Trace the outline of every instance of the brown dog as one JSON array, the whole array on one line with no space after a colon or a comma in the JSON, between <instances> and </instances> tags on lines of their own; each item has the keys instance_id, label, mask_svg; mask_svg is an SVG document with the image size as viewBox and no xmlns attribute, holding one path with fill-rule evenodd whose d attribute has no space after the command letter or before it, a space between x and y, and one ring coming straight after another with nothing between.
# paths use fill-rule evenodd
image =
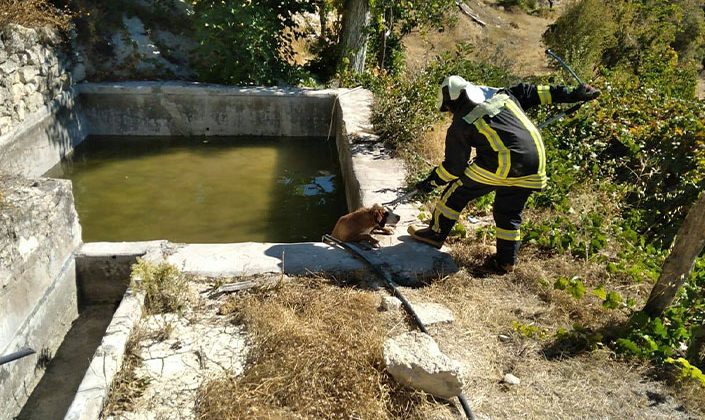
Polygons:
<instances>
[{"instance_id":1,"label":"brown dog","mask_svg":"<svg viewBox=\"0 0 705 420\"><path fill-rule=\"evenodd\" d=\"M393 229L389 227L385 227L386 224L395 224L400 220L400 216L395 214L378 204L374 204L371 208L361 208L353 212L339 218L332 232L332 236L337 239L344 242L353 242L366 241L374 246L378 246L379 241L370 235L373 231L389 235L393 234Z\"/></svg>"}]
</instances>

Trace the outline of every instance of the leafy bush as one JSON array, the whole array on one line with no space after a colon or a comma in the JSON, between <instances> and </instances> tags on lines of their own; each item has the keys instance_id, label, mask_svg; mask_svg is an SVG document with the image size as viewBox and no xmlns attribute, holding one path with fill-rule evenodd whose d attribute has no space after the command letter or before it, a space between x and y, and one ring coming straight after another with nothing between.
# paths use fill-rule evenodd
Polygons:
<instances>
[{"instance_id":1,"label":"leafy bush","mask_svg":"<svg viewBox=\"0 0 705 420\"><path fill-rule=\"evenodd\" d=\"M196 54L195 65L201 80L209 82L252 85L273 85L281 83L295 83L305 76L297 66L291 64L294 52L291 43L300 33L296 30L293 17L298 13L315 11L315 0L256 0L245 2L233 0L198 0L194 5L194 35L199 44Z\"/></svg>"},{"instance_id":2,"label":"leafy bush","mask_svg":"<svg viewBox=\"0 0 705 420\"><path fill-rule=\"evenodd\" d=\"M167 263L154 264L139 258L137 263L132 266L132 271L131 276L133 287L137 290L145 293L145 307L148 313L152 314L181 311L185 306L188 300L187 278L174 266Z\"/></svg>"},{"instance_id":3,"label":"leafy bush","mask_svg":"<svg viewBox=\"0 0 705 420\"><path fill-rule=\"evenodd\" d=\"M460 44L455 52L443 54L434 63L413 75L396 77L390 76L379 77L370 87L374 90L377 100L372 117L373 124L383 140L396 147L402 147L414 141L427 131L441 118L441 114L435 107L437 91L444 77L456 74L476 83L497 86L508 85L513 78L505 69L490 64L475 62L465 58L473 56L473 47L468 44Z\"/></svg>"},{"instance_id":4,"label":"leafy bush","mask_svg":"<svg viewBox=\"0 0 705 420\"><path fill-rule=\"evenodd\" d=\"M563 55L581 74L588 75L601 66L608 70L627 75L637 75L637 83L645 88L667 89L669 94L685 98L693 98L693 78L696 66L702 57L705 40L703 33L705 18L694 0L681 0L673 2L664 2L652 0L642 1L612 1L582 0L572 4L544 35L546 45ZM685 79L686 85L679 83Z\"/></svg>"},{"instance_id":5,"label":"leafy bush","mask_svg":"<svg viewBox=\"0 0 705 420\"><path fill-rule=\"evenodd\" d=\"M615 34L617 27L612 11L601 0L584 0L570 4L562 15L551 25L543 36L544 43L569 62L575 71L584 76L591 75L596 67L600 62L604 51L613 46L616 42Z\"/></svg>"},{"instance_id":6,"label":"leafy bush","mask_svg":"<svg viewBox=\"0 0 705 420\"><path fill-rule=\"evenodd\" d=\"M693 345L694 331L705 323L705 296L702 292L705 288L705 258L700 258L696 264L693 274L680 291L675 303L665 311L661 317L651 318L642 313L636 313L631 322L629 335L617 341L619 348L631 354L642 357L652 357L662 360L684 352L683 345Z\"/></svg>"}]
</instances>

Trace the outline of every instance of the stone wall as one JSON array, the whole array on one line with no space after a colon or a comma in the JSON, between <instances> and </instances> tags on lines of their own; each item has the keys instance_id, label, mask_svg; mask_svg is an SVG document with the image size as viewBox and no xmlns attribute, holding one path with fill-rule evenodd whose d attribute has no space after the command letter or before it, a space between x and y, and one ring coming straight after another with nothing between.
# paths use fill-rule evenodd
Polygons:
<instances>
[{"instance_id":1,"label":"stone wall","mask_svg":"<svg viewBox=\"0 0 705 420\"><path fill-rule=\"evenodd\" d=\"M43 373L46 362L52 358L78 314L74 252L80 244L81 232L69 181L43 178L34 180L17 177L2 177L0 181L3 190L0 205L0 355L10 354L26 346L35 350L36 354L0 366L0 418L12 418L17 415Z\"/></svg>"},{"instance_id":2,"label":"stone wall","mask_svg":"<svg viewBox=\"0 0 705 420\"><path fill-rule=\"evenodd\" d=\"M64 51L63 46L67 41L62 38L57 31L48 28L30 29L18 25L10 24L0 30L0 135L5 134L64 91L72 84L82 80L86 76L82 64L74 65L71 56Z\"/></svg>"}]
</instances>

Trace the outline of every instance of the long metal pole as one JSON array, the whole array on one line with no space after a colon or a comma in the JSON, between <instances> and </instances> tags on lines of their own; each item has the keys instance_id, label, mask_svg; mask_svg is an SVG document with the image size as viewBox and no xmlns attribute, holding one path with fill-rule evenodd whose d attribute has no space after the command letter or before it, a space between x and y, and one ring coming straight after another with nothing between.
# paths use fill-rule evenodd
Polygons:
<instances>
[{"instance_id":1,"label":"long metal pole","mask_svg":"<svg viewBox=\"0 0 705 420\"><path fill-rule=\"evenodd\" d=\"M561 119L566 116L571 114L577 111L585 102L581 102L575 105L574 105L566 110L552 116L537 126L541 129ZM545 53L553 58L567 71L575 78L579 85L583 85L584 83L581 79L569 65L559 56L549 49L545 49Z\"/></svg>"},{"instance_id":2,"label":"long metal pole","mask_svg":"<svg viewBox=\"0 0 705 420\"><path fill-rule=\"evenodd\" d=\"M560 57L552 51L549 49L545 49L545 53L549 55L553 58L567 71L575 78L579 85L583 85L584 83L580 78L566 62Z\"/></svg>"}]
</instances>

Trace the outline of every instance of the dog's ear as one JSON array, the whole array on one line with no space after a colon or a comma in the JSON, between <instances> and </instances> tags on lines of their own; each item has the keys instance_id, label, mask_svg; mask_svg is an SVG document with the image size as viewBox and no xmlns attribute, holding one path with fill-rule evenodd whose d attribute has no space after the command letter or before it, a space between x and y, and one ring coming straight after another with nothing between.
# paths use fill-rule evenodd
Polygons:
<instances>
[{"instance_id":1,"label":"dog's ear","mask_svg":"<svg viewBox=\"0 0 705 420\"><path fill-rule=\"evenodd\" d=\"M387 210L380 206L374 208L374 217L375 221L380 227L384 227L385 222L387 214Z\"/></svg>"}]
</instances>

